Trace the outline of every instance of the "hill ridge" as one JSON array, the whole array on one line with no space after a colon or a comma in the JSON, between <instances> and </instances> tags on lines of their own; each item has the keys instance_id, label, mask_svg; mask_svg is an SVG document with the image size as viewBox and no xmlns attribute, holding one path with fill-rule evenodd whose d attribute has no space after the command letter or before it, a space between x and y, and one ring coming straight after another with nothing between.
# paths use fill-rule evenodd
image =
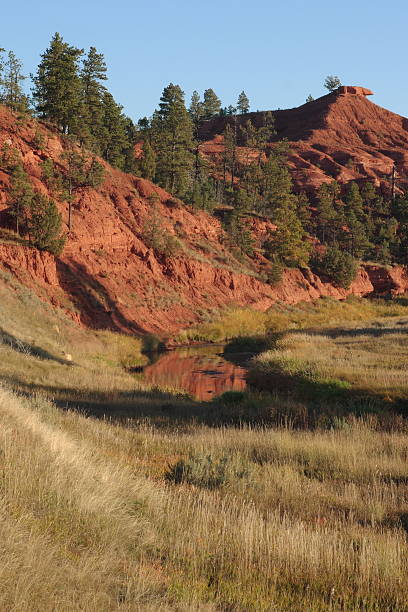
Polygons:
<instances>
[{"instance_id":1,"label":"hill ridge","mask_svg":"<svg viewBox=\"0 0 408 612\"><path fill-rule=\"evenodd\" d=\"M271 112L275 118L276 135L270 140L270 147L278 140L286 139L290 146L289 164L296 190L314 193L321 183L336 180L342 184L355 180L359 182L369 179L384 189L388 188L388 178L395 162L399 175L399 184L401 189L408 188L408 119L373 103L363 95L343 94L336 91L291 109L258 112L237 116L218 117L204 122L200 134L202 152L211 157L211 147L216 136L221 134L227 123L238 121L238 126L250 119L256 127L260 126L266 113Z\"/></svg>"}]
</instances>

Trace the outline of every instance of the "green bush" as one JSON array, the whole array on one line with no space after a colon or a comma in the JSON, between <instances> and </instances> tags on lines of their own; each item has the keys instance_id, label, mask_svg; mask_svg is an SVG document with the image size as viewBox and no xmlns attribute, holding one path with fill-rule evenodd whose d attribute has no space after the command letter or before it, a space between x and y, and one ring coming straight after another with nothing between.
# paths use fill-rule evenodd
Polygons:
<instances>
[{"instance_id":1,"label":"green bush","mask_svg":"<svg viewBox=\"0 0 408 612\"><path fill-rule=\"evenodd\" d=\"M165 479L176 484L181 484L186 483L205 488L212 489L218 488L238 478L242 478L248 475L248 470L237 462L237 460L227 454L217 457L213 457L209 454L191 454L188 459L182 459L168 469L165 475Z\"/></svg>"},{"instance_id":2,"label":"green bush","mask_svg":"<svg viewBox=\"0 0 408 612\"><path fill-rule=\"evenodd\" d=\"M282 279L284 269L282 264L277 262L272 262L267 271L267 282L272 286L277 285Z\"/></svg>"},{"instance_id":3,"label":"green bush","mask_svg":"<svg viewBox=\"0 0 408 612\"><path fill-rule=\"evenodd\" d=\"M312 270L318 275L328 280L338 287L348 289L356 276L358 266L356 261L349 253L342 251L337 247L328 247L323 255L315 256L311 263Z\"/></svg>"},{"instance_id":4,"label":"green bush","mask_svg":"<svg viewBox=\"0 0 408 612\"><path fill-rule=\"evenodd\" d=\"M149 220L145 222L142 232L142 238L146 246L154 250L156 255L160 257L176 257L182 250L182 243L177 237L169 233L167 229L162 224L158 216L159 215L153 215Z\"/></svg>"}]
</instances>

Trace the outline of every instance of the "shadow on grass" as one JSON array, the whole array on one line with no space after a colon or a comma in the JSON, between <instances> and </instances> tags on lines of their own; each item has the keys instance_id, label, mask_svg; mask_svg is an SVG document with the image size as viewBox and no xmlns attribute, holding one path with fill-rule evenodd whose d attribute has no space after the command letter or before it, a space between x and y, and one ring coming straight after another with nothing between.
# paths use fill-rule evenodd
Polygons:
<instances>
[{"instance_id":1,"label":"shadow on grass","mask_svg":"<svg viewBox=\"0 0 408 612\"><path fill-rule=\"evenodd\" d=\"M277 390L272 384L271 390L229 391L209 402L195 401L186 395L168 392L155 388L147 390L115 391L81 390L37 384L30 384L15 376L5 376L1 378L8 387L26 396L40 394L52 400L60 409L77 411L84 415L132 426L142 421L160 429L186 431L201 424L211 427L229 426L286 427L297 429L321 429L343 428L350 417L374 416L380 427L389 430L408 430L408 421L404 418L407 413L406 406L381 402L379 398L346 393L347 390L331 389L329 394L327 387L309 386L306 393L315 397L302 398L292 391ZM316 390L321 396L316 399Z\"/></svg>"},{"instance_id":2,"label":"shadow on grass","mask_svg":"<svg viewBox=\"0 0 408 612\"><path fill-rule=\"evenodd\" d=\"M23 341L8 333L2 328L0 328L0 343L9 346L13 350L26 355L30 355L41 359L54 361L62 365L73 365L72 362L65 360L50 353L44 349L35 345Z\"/></svg>"},{"instance_id":3,"label":"shadow on grass","mask_svg":"<svg viewBox=\"0 0 408 612\"><path fill-rule=\"evenodd\" d=\"M277 392L288 399L300 402L306 411L305 418L309 427L330 425L335 424L338 420L349 416L362 417L370 415L375 416L381 421L385 422L396 421L400 424L400 418L405 419L408 415L408 400L403 397L397 397L391 400L377 393L354 387L348 382L333 378L321 379L310 376L305 373L293 373L288 372L277 364L271 364L267 370L263 370L255 365L248 371L248 383L254 388L272 393Z\"/></svg>"}]
</instances>

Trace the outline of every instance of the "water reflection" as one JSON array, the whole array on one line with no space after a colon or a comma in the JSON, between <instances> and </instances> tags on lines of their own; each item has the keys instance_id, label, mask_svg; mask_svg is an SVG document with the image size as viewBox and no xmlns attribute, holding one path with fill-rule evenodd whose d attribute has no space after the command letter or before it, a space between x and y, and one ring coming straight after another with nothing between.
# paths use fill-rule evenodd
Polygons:
<instances>
[{"instance_id":1,"label":"water reflection","mask_svg":"<svg viewBox=\"0 0 408 612\"><path fill-rule=\"evenodd\" d=\"M246 368L228 361L221 355L222 347L218 346L201 346L176 349L163 354L152 364L143 369L143 378L147 381L156 385L172 387L186 391L199 400L209 401L214 397L230 390L243 391L246 387Z\"/></svg>"}]
</instances>

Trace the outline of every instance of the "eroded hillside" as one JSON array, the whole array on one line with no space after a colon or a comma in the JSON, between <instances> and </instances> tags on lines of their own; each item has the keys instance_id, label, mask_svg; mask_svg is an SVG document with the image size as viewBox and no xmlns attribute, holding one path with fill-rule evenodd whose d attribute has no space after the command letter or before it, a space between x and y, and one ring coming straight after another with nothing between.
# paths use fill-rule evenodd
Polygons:
<instances>
[{"instance_id":1,"label":"eroded hillside","mask_svg":"<svg viewBox=\"0 0 408 612\"><path fill-rule=\"evenodd\" d=\"M320 184L334 179L343 184L356 180L370 179L386 193L390 191L390 177L394 163L399 175L399 187L406 188L408 184L408 119L387 110L371 102L364 93L343 93L344 87L339 90L293 109L272 111L275 122L276 134L273 141L285 139L290 143L289 167L297 190L304 190L312 194ZM204 122L201 130L202 152L210 158L220 154L223 147L221 135L227 123L234 123L234 117L221 117ZM237 120L240 125L249 120L257 127L263 124L264 111L237 116ZM364 88L347 88L360 90Z\"/></svg>"},{"instance_id":2,"label":"eroded hillside","mask_svg":"<svg viewBox=\"0 0 408 612\"><path fill-rule=\"evenodd\" d=\"M228 248L220 223L207 213L195 211L150 182L122 172L103 163L105 168L105 178L101 187L78 189L73 207L73 226L63 254L58 258L19 243L3 230L0 247L0 265L11 271L20 281L34 289L44 300L61 307L79 322L96 328L115 328L135 333L151 331L166 335L196 322L207 312L212 312L230 305L249 306L264 310L279 300L292 303L328 295L340 298L350 292L365 296L374 291L372 268L361 269L349 291L335 288L308 271L293 270L285 271L282 282L273 287L262 280L267 262L257 250L253 258L236 259ZM55 198L45 184L41 163L49 159L63 176L66 170L63 153L68 144L60 135L32 119L19 117L0 106L0 149L5 146L16 150L34 188ZM10 174L4 166L0 171L0 227L13 229L13 220L7 215ZM396 271L386 272L377 273L385 290L399 292L405 289L407 279ZM162 255L150 244L155 234L171 237L171 252ZM259 238L265 230L265 222L253 216L252 222L255 235ZM57 201L65 224L63 229L67 233L68 204L64 201Z\"/></svg>"}]
</instances>

